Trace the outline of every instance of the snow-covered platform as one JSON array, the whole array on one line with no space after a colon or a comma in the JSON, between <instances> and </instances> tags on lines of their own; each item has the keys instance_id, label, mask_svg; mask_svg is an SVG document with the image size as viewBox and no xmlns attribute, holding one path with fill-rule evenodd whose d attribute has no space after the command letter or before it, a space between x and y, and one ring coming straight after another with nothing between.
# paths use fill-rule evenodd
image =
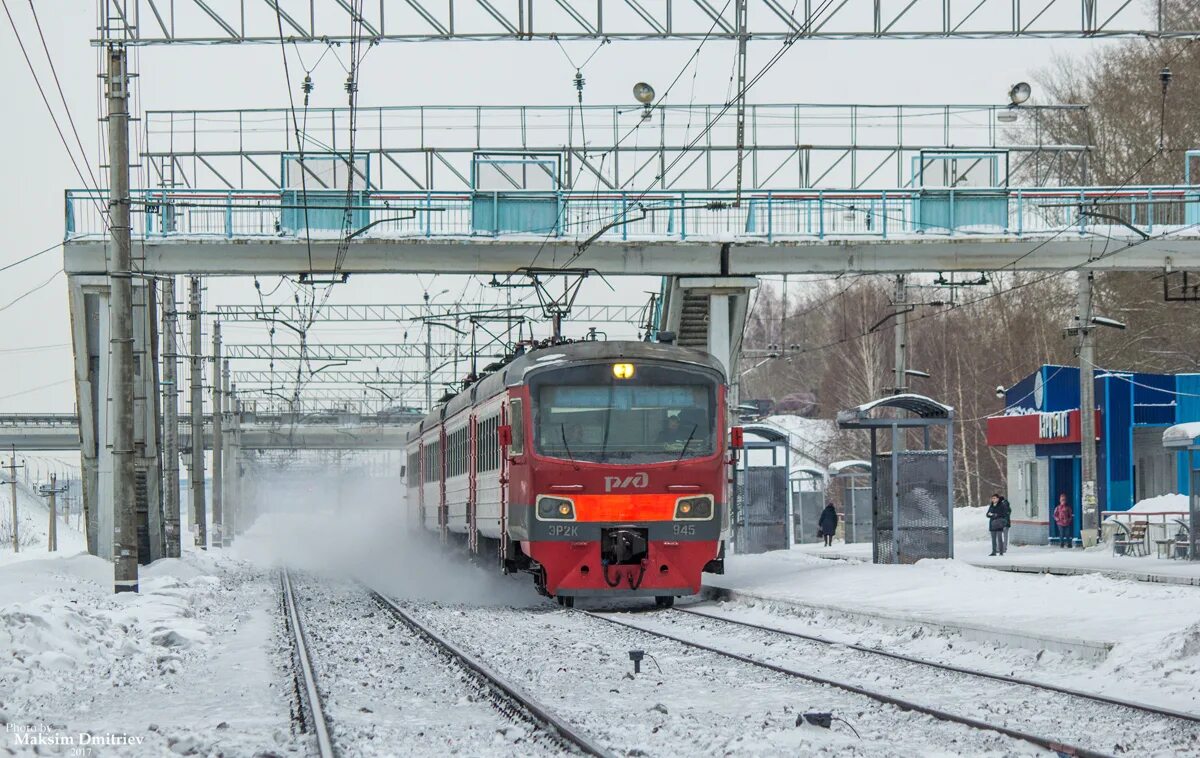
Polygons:
<instances>
[{"instance_id":1,"label":"snow-covered platform","mask_svg":"<svg viewBox=\"0 0 1200 758\"><path fill-rule=\"evenodd\" d=\"M1151 556L1115 556L1109 546L1101 545L1085 550L1046 546L1011 546L1004 556L989 556L990 544L981 542L956 543L956 558L977 567L1019 573L1071 576L1087 574L1098 574L1111 578L1164 584L1200 586L1200 561L1175 560ZM871 543L837 544L829 548L811 544L796 546L795 551L819 558L871 562Z\"/></svg>"}]
</instances>

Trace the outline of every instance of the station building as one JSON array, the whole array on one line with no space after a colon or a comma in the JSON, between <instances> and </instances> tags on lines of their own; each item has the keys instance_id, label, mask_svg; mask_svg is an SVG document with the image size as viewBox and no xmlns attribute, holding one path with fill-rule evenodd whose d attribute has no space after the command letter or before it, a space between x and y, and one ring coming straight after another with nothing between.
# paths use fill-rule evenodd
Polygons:
<instances>
[{"instance_id":1,"label":"station building","mask_svg":"<svg viewBox=\"0 0 1200 758\"><path fill-rule=\"evenodd\" d=\"M1046 544L1050 536L1050 520L1060 493L1066 493L1075 511L1073 526L1075 539L1079 541L1081 520L1080 381L1078 367L1045 365L1004 391L1004 413L987 419L988 445L1007 449L1007 496L1013 509L1010 539L1014 544ZM1097 453L1097 497L1100 511L1124 511L1143 499L1171 493L1189 494L1188 465L1183 454L1163 448L1162 431L1175 424L1200 420L1200 374L1157 374L1095 370Z\"/></svg>"}]
</instances>

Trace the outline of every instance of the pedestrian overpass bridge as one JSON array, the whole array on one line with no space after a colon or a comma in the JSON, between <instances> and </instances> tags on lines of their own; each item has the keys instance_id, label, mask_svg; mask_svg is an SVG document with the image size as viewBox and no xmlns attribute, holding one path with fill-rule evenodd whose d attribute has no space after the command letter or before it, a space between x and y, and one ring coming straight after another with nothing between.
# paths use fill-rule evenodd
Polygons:
<instances>
[{"instance_id":1,"label":"pedestrian overpass bridge","mask_svg":"<svg viewBox=\"0 0 1200 758\"><path fill-rule=\"evenodd\" d=\"M838 274L1020 270L1132 270L1200 267L1200 186L1043 187L757 191L534 192L358 192L349 211L330 203L345 202L345 191L287 191L158 189L135 192L133 227L145 273L227 275L319 273L416 273L505 274L526 269L556 270L585 268L604 275L749 276L764 274ZM66 195L65 270L72 275L104 274L107 239L101 209L107 201L104 191L69 190Z\"/></svg>"}]
</instances>

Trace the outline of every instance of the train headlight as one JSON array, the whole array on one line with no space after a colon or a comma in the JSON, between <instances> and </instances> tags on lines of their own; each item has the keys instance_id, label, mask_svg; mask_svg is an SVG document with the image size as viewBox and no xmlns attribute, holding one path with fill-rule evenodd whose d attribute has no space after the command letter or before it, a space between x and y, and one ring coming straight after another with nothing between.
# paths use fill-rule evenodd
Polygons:
<instances>
[{"instance_id":1,"label":"train headlight","mask_svg":"<svg viewBox=\"0 0 1200 758\"><path fill-rule=\"evenodd\" d=\"M700 496L691 496L679 498L676 502L674 518L678 520L709 520L713 517L714 509L714 501L712 495L702 495Z\"/></svg>"},{"instance_id":2,"label":"train headlight","mask_svg":"<svg viewBox=\"0 0 1200 758\"><path fill-rule=\"evenodd\" d=\"M635 371L633 363L614 363L612 366L612 373L614 377L619 380L627 380L633 378Z\"/></svg>"},{"instance_id":3,"label":"train headlight","mask_svg":"<svg viewBox=\"0 0 1200 758\"><path fill-rule=\"evenodd\" d=\"M541 520L575 520L574 504L570 499L554 496L539 496L537 500L536 509L537 518Z\"/></svg>"}]
</instances>

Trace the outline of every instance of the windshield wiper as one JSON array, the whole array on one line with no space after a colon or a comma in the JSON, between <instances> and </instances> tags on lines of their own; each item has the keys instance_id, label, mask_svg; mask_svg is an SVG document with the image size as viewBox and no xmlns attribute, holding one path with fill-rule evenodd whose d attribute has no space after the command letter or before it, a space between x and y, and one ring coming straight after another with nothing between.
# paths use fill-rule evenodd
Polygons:
<instances>
[{"instance_id":1,"label":"windshield wiper","mask_svg":"<svg viewBox=\"0 0 1200 758\"><path fill-rule=\"evenodd\" d=\"M565 432L565 424L560 422L560 429L562 441L569 460L571 461L575 469L578 470L579 466L574 458L569 446Z\"/></svg>"},{"instance_id":2,"label":"windshield wiper","mask_svg":"<svg viewBox=\"0 0 1200 758\"><path fill-rule=\"evenodd\" d=\"M676 462L677 464L684 457L698 427L698 424L694 424Z\"/></svg>"}]
</instances>

